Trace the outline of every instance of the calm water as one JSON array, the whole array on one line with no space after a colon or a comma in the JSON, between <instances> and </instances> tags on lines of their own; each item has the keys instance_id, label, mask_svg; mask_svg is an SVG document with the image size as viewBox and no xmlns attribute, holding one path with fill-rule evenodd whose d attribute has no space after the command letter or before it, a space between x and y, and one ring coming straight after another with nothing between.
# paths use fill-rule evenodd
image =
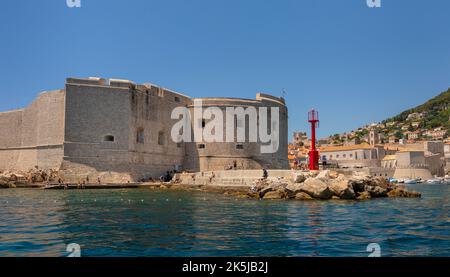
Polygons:
<instances>
[{"instance_id":1,"label":"calm water","mask_svg":"<svg viewBox=\"0 0 450 277\"><path fill-rule=\"evenodd\" d=\"M66 246L71 243L80 244L82 256L367 256L366 248L369 243L377 243L381 246L382 256L450 256L449 186L439 185L415 185L411 188L423 193L423 199L380 199L362 202L320 201L303 202L243 200L217 194L168 191L140 190L116 190L52 191L30 190L0 190L0 256L67 256Z\"/></svg>"}]
</instances>

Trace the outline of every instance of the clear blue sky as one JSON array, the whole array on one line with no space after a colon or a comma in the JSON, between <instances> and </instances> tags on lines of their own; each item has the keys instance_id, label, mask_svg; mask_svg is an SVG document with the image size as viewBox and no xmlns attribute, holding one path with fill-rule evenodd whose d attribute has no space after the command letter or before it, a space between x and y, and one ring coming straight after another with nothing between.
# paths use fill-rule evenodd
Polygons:
<instances>
[{"instance_id":1,"label":"clear blue sky","mask_svg":"<svg viewBox=\"0 0 450 277\"><path fill-rule=\"evenodd\" d=\"M28 105L39 92L63 87L65 78L69 76L80 77L97 76L130 79L138 83L151 82L194 97L219 96L254 98L256 92L265 92L279 96L286 90L290 119L290 130L307 130L306 115L309 108L318 108L321 117L320 136L351 130L364 124L379 121L423 102L450 87L450 0L382 0L382 9L368 9L365 0L88 0L82 0L82 9L67 9L66 0L3 0L0 9L0 111L18 108Z\"/></svg>"}]
</instances>

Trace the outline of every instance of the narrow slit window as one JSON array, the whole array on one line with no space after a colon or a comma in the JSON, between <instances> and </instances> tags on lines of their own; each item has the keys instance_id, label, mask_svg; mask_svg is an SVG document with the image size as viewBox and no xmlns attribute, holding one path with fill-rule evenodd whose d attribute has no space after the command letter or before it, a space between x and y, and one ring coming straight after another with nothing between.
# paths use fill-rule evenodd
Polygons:
<instances>
[{"instance_id":1,"label":"narrow slit window","mask_svg":"<svg viewBox=\"0 0 450 277\"><path fill-rule=\"evenodd\" d=\"M144 128L143 130L143 128L139 128L137 131L136 138L136 142L140 144L144 144L145 140Z\"/></svg>"},{"instance_id":2,"label":"narrow slit window","mask_svg":"<svg viewBox=\"0 0 450 277\"><path fill-rule=\"evenodd\" d=\"M163 133L162 131L158 133L158 144L160 145L164 145L165 143L165 136L164 131Z\"/></svg>"}]
</instances>

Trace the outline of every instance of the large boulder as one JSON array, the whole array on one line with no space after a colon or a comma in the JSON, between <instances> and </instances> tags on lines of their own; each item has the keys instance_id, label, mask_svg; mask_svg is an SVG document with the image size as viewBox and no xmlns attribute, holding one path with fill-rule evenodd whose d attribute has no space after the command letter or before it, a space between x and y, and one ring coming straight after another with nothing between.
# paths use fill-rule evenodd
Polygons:
<instances>
[{"instance_id":1,"label":"large boulder","mask_svg":"<svg viewBox=\"0 0 450 277\"><path fill-rule=\"evenodd\" d=\"M291 183L286 186L286 189L294 194L294 195L298 193L303 191L304 185L303 183Z\"/></svg>"},{"instance_id":2,"label":"large boulder","mask_svg":"<svg viewBox=\"0 0 450 277\"><path fill-rule=\"evenodd\" d=\"M257 191L255 192L259 192L260 197L263 198L267 193L276 191L280 191L284 193L286 190L286 188L288 185L289 184L282 181L267 181L269 182L261 183L260 183L256 186L253 188Z\"/></svg>"},{"instance_id":3,"label":"large boulder","mask_svg":"<svg viewBox=\"0 0 450 277\"><path fill-rule=\"evenodd\" d=\"M283 181L274 181L269 183L269 187L273 189L274 190L284 190L288 185L289 184Z\"/></svg>"},{"instance_id":4,"label":"large boulder","mask_svg":"<svg viewBox=\"0 0 450 277\"><path fill-rule=\"evenodd\" d=\"M18 181L18 176L15 174L11 174L9 178L9 181L12 182Z\"/></svg>"},{"instance_id":5,"label":"large boulder","mask_svg":"<svg viewBox=\"0 0 450 277\"><path fill-rule=\"evenodd\" d=\"M328 179L330 178L329 174L329 170L322 170L324 171L320 171L316 178L319 179Z\"/></svg>"},{"instance_id":6,"label":"large boulder","mask_svg":"<svg viewBox=\"0 0 450 277\"><path fill-rule=\"evenodd\" d=\"M397 197L414 198L420 198L421 196L421 194L417 192L410 192L401 187L398 187L388 192L387 195L389 197Z\"/></svg>"},{"instance_id":7,"label":"large boulder","mask_svg":"<svg viewBox=\"0 0 450 277\"><path fill-rule=\"evenodd\" d=\"M357 199L358 200L365 200L370 199L372 198L369 192L365 191L360 193L359 192Z\"/></svg>"},{"instance_id":8,"label":"large boulder","mask_svg":"<svg viewBox=\"0 0 450 277\"><path fill-rule=\"evenodd\" d=\"M262 198L268 193L274 191L272 187L268 186L266 187L265 187L261 189L260 189L259 193L259 197Z\"/></svg>"},{"instance_id":9,"label":"large boulder","mask_svg":"<svg viewBox=\"0 0 450 277\"><path fill-rule=\"evenodd\" d=\"M323 170L318 174L316 178L321 180L327 182L333 179L335 179L341 176L338 172L329 170Z\"/></svg>"},{"instance_id":10,"label":"large boulder","mask_svg":"<svg viewBox=\"0 0 450 277\"><path fill-rule=\"evenodd\" d=\"M313 200L313 198L308 194L304 192L300 192L296 194L295 197L296 200Z\"/></svg>"},{"instance_id":11,"label":"large boulder","mask_svg":"<svg viewBox=\"0 0 450 277\"><path fill-rule=\"evenodd\" d=\"M9 182L9 177L5 176L1 175L3 176L0 176L0 185L7 185Z\"/></svg>"},{"instance_id":12,"label":"large boulder","mask_svg":"<svg viewBox=\"0 0 450 277\"><path fill-rule=\"evenodd\" d=\"M380 186L374 186L366 185L365 188L366 189L365 191L369 193L372 198L385 197L387 196L388 192L387 188L384 188Z\"/></svg>"},{"instance_id":13,"label":"large boulder","mask_svg":"<svg viewBox=\"0 0 450 277\"><path fill-rule=\"evenodd\" d=\"M365 188L368 183L368 180L364 178L365 179L353 178L349 180L349 185L350 183L355 193L360 193L365 191Z\"/></svg>"},{"instance_id":14,"label":"large boulder","mask_svg":"<svg viewBox=\"0 0 450 277\"><path fill-rule=\"evenodd\" d=\"M285 198L285 194L281 191L269 191L271 192L267 192L264 196L263 199L270 200L282 199Z\"/></svg>"},{"instance_id":15,"label":"large boulder","mask_svg":"<svg viewBox=\"0 0 450 277\"><path fill-rule=\"evenodd\" d=\"M42 175L41 173L34 173L33 175L32 173L31 179L33 183L41 183L45 181L45 179Z\"/></svg>"},{"instance_id":16,"label":"large boulder","mask_svg":"<svg viewBox=\"0 0 450 277\"><path fill-rule=\"evenodd\" d=\"M347 180L337 180L335 181L330 183L329 186L330 190L334 193L333 194L341 199L355 199L356 197L352 184Z\"/></svg>"},{"instance_id":17,"label":"large boulder","mask_svg":"<svg viewBox=\"0 0 450 277\"><path fill-rule=\"evenodd\" d=\"M305 174L297 172L293 172L292 175L292 179L293 183L303 183L307 178L307 176Z\"/></svg>"},{"instance_id":18,"label":"large boulder","mask_svg":"<svg viewBox=\"0 0 450 277\"><path fill-rule=\"evenodd\" d=\"M372 179L374 185L375 185L384 189L386 189L390 186L390 182L385 178L381 177L376 177Z\"/></svg>"},{"instance_id":19,"label":"large boulder","mask_svg":"<svg viewBox=\"0 0 450 277\"><path fill-rule=\"evenodd\" d=\"M0 183L0 189L15 188L16 188L16 184L15 186L14 182L11 182L7 183Z\"/></svg>"},{"instance_id":20,"label":"large boulder","mask_svg":"<svg viewBox=\"0 0 450 277\"><path fill-rule=\"evenodd\" d=\"M329 189L327 184L318 178L309 178L302 184L301 185L301 192L304 192L317 199L329 199L333 196L333 192Z\"/></svg>"}]
</instances>

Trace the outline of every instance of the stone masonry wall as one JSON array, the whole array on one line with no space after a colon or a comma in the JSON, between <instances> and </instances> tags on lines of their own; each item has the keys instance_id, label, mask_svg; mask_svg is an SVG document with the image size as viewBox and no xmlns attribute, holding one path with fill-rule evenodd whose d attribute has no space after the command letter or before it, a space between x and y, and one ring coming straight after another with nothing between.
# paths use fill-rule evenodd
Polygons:
<instances>
[{"instance_id":1,"label":"stone masonry wall","mask_svg":"<svg viewBox=\"0 0 450 277\"><path fill-rule=\"evenodd\" d=\"M0 170L16 170L25 171L35 167L58 169L61 163L63 154L64 126L64 101L65 95L63 90L57 90L48 92L42 93L26 109L10 112L0 113L0 126L3 130L7 130L7 135L0 137Z\"/></svg>"}]
</instances>

